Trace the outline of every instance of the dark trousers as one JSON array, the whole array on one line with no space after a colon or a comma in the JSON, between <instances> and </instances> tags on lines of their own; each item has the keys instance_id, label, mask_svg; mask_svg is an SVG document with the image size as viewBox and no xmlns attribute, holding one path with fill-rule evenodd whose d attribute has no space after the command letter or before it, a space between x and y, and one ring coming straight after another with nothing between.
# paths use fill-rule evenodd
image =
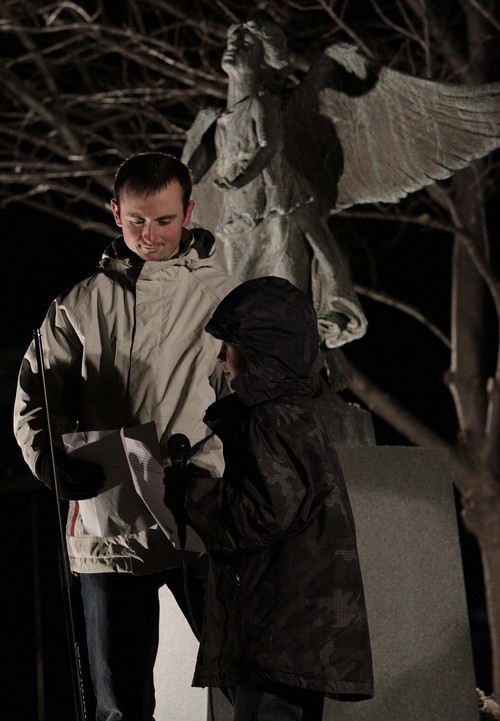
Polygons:
<instances>
[{"instance_id":1,"label":"dark trousers","mask_svg":"<svg viewBox=\"0 0 500 721\"><path fill-rule=\"evenodd\" d=\"M97 702L96 721L154 721L153 715L155 703L153 672L158 646L159 630L159 606L158 591L163 584L167 585L193 629L184 589L183 568L179 567L158 573L142 576L125 573L83 574L79 576L85 616L86 633L90 668ZM187 564L187 580L190 603L197 628L201 632L204 596L208 566L206 556Z\"/></svg>"},{"instance_id":2,"label":"dark trousers","mask_svg":"<svg viewBox=\"0 0 500 721\"><path fill-rule=\"evenodd\" d=\"M234 716L234 721L321 721L323 715L324 695L318 692L300 689L276 683L266 683L257 685L239 685L236 690Z\"/></svg>"}]
</instances>

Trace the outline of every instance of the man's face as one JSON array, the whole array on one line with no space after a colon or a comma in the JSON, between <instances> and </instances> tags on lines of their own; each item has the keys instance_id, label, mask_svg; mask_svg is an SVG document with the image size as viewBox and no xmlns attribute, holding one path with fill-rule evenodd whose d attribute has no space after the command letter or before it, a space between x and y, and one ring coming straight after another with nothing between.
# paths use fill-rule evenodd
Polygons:
<instances>
[{"instance_id":1,"label":"man's face","mask_svg":"<svg viewBox=\"0 0 500 721\"><path fill-rule=\"evenodd\" d=\"M217 359L223 364L223 372L228 381L232 381L236 378L246 369L247 363L245 356L237 346L223 342Z\"/></svg>"},{"instance_id":2,"label":"man's face","mask_svg":"<svg viewBox=\"0 0 500 721\"><path fill-rule=\"evenodd\" d=\"M162 261L174 257L178 254L183 226L189 225L194 206L194 200L189 202L185 213L182 198L182 190L179 182L174 180L156 194L146 196L128 190L124 188L120 195L120 207L113 198L111 202L114 217L117 224L122 230L124 241L128 248L145 261Z\"/></svg>"}]
</instances>

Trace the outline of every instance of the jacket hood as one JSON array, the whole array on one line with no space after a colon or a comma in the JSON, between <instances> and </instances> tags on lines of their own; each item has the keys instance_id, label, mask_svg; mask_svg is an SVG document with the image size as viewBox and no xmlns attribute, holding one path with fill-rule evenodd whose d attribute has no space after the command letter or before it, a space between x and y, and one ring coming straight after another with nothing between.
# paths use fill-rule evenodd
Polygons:
<instances>
[{"instance_id":1,"label":"jacket hood","mask_svg":"<svg viewBox=\"0 0 500 721\"><path fill-rule=\"evenodd\" d=\"M311 370L318 351L319 339L316 313L310 301L305 294L285 279L269 276L247 281L236 287L220 303L206 327L206 331L216 338L239 347L247 360L246 370L232 382L232 386L244 404L249 405L273 398L284 393L298 392L311 394L313 389Z\"/></svg>"},{"instance_id":2,"label":"jacket hood","mask_svg":"<svg viewBox=\"0 0 500 721\"><path fill-rule=\"evenodd\" d=\"M168 261L175 261L179 259L202 260L211 257L215 251L215 238L211 232L201 227L196 227L192 228L183 228L178 255ZM103 253L99 266L104 269L115 266L118 263L124 263L129 267L141 267L145 262L127 247L122 236L119 236L107 246Z\"/></svg>"}]
</instances>

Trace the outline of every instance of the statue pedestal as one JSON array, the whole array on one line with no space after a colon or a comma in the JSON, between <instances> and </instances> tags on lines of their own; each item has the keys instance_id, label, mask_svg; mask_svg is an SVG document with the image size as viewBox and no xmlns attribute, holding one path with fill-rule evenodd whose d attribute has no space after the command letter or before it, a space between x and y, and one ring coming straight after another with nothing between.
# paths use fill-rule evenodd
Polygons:
<instances>
[{"instance_id":1,"label":"statue pedestal","mask_svg":"<svg viewBox=\"0 0 500 721\"><path fill-rule=\"evenodd\" d=\"M330 389L324 389L322 393L314 399L321 412L332 439L336 446L376 446L375 435L371 413L354 404L344 401L337 393Z\"/></svg>"},{"instance_id":2,"label":"statue pedestal","mask_svg":"<svg viewBox=\"0 0 500 721\"><path fill-rule=\"evenodd\" d=\"M198 643L169 589L164 585L159 591L160 607L160 634L158 655L156 660L154 677L156 696L156 706L154 717L156 721L192 721L206 717L208 701L208 689L192 688L191 683L193 677L198 648Z\"/></svg>"},{"instance_id":3,"label":"statue pedestal","mask_svg":"<svg viewBox=\"0 0 500 721\"><path fill-rule=\"evenodd\" d=\"M385 446L370 448L338 448L339 455L346 477L356 523L359 549L369 616L375 676L375 696L373 700L356 704L327 701L324 721L445 721L472 721L478 718L471 644L453 490L447 451L439 449Z\"/></svg>"}]
</instances>

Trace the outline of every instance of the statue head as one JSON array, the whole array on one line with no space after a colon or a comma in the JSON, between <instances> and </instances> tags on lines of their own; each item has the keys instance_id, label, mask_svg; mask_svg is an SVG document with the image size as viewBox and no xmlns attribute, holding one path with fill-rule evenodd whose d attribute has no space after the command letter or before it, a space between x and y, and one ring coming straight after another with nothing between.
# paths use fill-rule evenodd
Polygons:
<instances>
[{"instance_id":1,"label":"statue head","mask_svg":"<svg viewBox=\"0 0 500 721\"><path fill-rule=\"evenodd\" d=\"M286 37L278 25L266 17L256 15L253 19L243 23L234 24L229 27L227 34L227 46L222 59L222 67L229 76L240 73L255 73L260 75L263 83L273 86L282 86L289 70L289 61Z\"/></svg>"}]
</instances>

